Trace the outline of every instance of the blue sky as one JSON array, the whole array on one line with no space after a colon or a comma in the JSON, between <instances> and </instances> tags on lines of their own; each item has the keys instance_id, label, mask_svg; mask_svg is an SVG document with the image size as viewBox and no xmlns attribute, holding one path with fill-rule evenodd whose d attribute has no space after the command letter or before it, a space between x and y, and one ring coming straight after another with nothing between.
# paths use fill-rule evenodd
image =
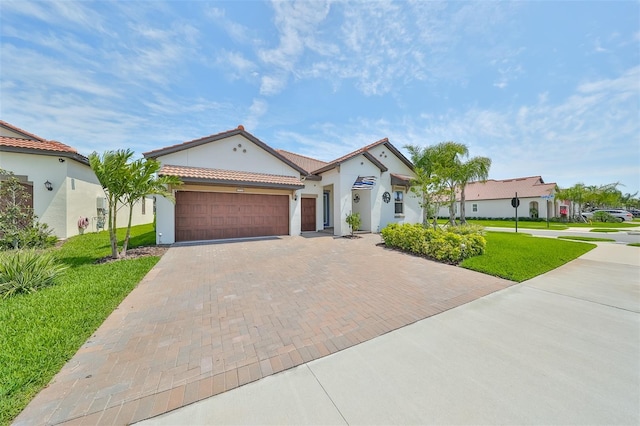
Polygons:
<instances>
[{"instance_id":1,"label":"blue sky","mask_svg":"<svg viewBox=\"0 0 640 426\"><path fill-rule=\"evenodd\" d=\"M386 136L398 149L407 144L430 145L450 140L467 144L472 155L489 156L493 162L489 178L500 179L538 175L565 188L579 181L591 185L621 181L623 193L640 190L640 5L639 1L539 2L332 2L184 1L162 2L38 2L1 0L0 5L0 118L41 136L67 143L84 154L128 147L139 153L235 128L238 124L271 146L328 161Z\"/></svg>"}]
</instances>

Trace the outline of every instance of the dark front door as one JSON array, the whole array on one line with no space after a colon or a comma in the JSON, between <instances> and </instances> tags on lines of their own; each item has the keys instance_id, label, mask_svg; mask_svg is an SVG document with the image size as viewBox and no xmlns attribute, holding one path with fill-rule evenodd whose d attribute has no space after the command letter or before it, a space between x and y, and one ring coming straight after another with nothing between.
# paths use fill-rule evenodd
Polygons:
<instances>
[{"instance_id":1,"label":"dark front door","mask_svg":"<svg viewBox=\"0 0 640 426\"><path fill-rule=\"evenodd\" d=\"M302 231L316 231L316 198L301 198L302 215Z\"/></svg>"}]
</instances>

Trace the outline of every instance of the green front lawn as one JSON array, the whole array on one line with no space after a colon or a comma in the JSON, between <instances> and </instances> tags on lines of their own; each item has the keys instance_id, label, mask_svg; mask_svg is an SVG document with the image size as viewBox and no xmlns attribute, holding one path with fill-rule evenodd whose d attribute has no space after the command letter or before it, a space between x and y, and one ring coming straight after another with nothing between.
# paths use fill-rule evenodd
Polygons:
<instances>
[{"instance_id":1,"label":"green front lawn","mask_svg":"<svg viewBox=\"0 0 640 426\"><path fill-rule=\"evenodd\" d=\"M556 268L574 259L596 247L592 244L560 240L556 239L533 237L529 234L506 232L487 232L486 236L487 244L485 254L464 260L459 266L469 269L519 282L527 280Z\"/></svg>"},{"instance_id":2,"label":"green front lawn","mask_svg":"<svg viewBox=\"0 0 640 426\"><path fill-rule=\"evenodd\" d=\"M570 240L582 241L603 242L614 242L617 240L606 238L593 237L571 236L558 236L557 238L561 239Z\"/></svg>"},{"instance_id":3,"label":"green front lawn","mask_svg":"<svg viewBox=\"0 0 640 426\"><path fill-rule=\"evenodd\" d=\"M599 222L587 223L569 223L549 222L549 229L546 222L518 221L518 228L527 229L540 229L561 230L565 230L569 228L608 228L606 229L636 228L640 226L640 222L603 223ZM467 219L467 223L476 224L485 227L515 228L515 220L483 220ZM439 220L439 224L446 224L447 220Z\"/></svg>"},{"instance_id":4,"label":"green front lawn","mask_svg":"<svg viewBox=\"0 0 640 426\"><path fill-rule=\"evenodd\" d=\"M109 237L107 231L77 236L70 239L58 249L53 249L61 263L69 265L68 269L62 274L55 285L32 294L20 295L0 301L0 425L8 424L52 378L158 261L160 257L145 257L95 265L95 261L110 254ZM152 225L132 227L131 247L156 244ZM124 230L118 234L121 240L124 236Z\"/></svg>"}]
</instances>

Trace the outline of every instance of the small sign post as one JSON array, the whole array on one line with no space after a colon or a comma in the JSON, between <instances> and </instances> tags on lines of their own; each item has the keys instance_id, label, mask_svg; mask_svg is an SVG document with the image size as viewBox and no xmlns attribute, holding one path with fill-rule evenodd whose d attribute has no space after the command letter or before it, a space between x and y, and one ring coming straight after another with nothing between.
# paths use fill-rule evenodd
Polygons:
<instances>
[{"instance_id":1,"label":"small sign post","mask_svg":"<svg viewBox=\"0 0 640 426\"><path fill-rule=\"evenodd\" d=\"M511 204L515 209L515 231L517 234L518 230L518 214L517 209L520 203L520 201L518 198L517 192L515 192L515 197L511 199Z\"/></svg>"}]
</instances>

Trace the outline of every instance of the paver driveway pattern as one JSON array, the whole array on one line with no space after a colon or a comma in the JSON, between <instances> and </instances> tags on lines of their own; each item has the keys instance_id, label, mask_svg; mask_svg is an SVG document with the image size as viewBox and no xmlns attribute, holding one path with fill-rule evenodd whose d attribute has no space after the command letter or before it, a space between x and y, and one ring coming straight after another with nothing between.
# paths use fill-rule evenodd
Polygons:
<instances>
[{"instance_id":1,"label":"paver driveway pattern","mask_svg":"<svg viewBox=\"0 0 640 426\"><path fill-rule=\"evenodd\" d=\"M380 239L379 235L364 235L361 239L287 237L265 240L172 247L159 262L51 382L16 419L16 424L127 424L157 415L341 350L512 285L513 282L426 260L376 246Z\"/></svg>"}]
</instances>

